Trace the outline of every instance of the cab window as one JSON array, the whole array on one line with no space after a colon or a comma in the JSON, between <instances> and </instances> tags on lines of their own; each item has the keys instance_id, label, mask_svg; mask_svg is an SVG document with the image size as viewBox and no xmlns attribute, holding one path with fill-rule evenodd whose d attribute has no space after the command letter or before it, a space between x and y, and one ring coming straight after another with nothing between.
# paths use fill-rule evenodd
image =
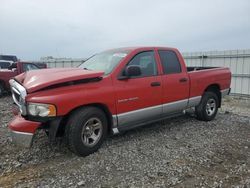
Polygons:
<instances>
[{"instance_id":1,"label":"cab window","mask_svg":"<svg viewBox=\"0 0 250 188\"><path fill-rule=\"evenodd\" d=\"M170 74L181 73L181 66L177 56L175 52L168 50L159 50L158 52L160 57L162 66L163 68L164 74Z\"/></svg>"},{"instance_id":2,"label":"cab window","mask_svg":"<svg viewBox=\"0 0 250 188\"><path fill-rule=\"evenodd\" d=\"M157 75L157 67L154 54L154 51L144 51L146 52L141 52L134 56L127 65L128 66L135 65L140 67L141 69L141 73L142 73L140 77L145 77Z\"/></svg>"}]
</instances>

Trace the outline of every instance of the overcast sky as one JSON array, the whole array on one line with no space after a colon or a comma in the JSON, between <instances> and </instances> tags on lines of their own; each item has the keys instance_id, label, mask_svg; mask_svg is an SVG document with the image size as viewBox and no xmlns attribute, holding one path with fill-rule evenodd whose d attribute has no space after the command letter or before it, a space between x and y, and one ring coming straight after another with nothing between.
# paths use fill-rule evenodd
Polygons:
<instances>
[{"instance_id":1,"label":"overcast sky","mask_svg":"<svg viewBox=\"0 0 250 188\"><path fill-rule=\"evenodd\" d=\"M178 48L182 51L199 51L210 50L241 49L250 48L250 0L150 0L39 0L0 0L0 54L15 54L20 58L24 60L37 60L44 56L85 58L96 52L111 48L127 46L169 46Z\"/></svg>"}]
</instances>

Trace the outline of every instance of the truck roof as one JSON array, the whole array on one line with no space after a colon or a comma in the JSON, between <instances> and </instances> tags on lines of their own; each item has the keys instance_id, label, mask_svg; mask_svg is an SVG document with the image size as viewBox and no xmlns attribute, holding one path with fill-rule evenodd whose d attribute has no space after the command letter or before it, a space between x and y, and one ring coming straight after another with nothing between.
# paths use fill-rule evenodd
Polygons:
<instances>
[{"instance_id":1,"label":"truck roof","mask_svg":"<svg viewBox=\"0 0 250 188\"><path fill-rule=\"evenodd\" d=\"M169 47L153 46L135 46L133 47L127 47L117 48L106 50L109 51L127 51L142 50L148 50L154 48L158 49L173 50L178 50L175 48Z\"/></svg>"}]
</instances>

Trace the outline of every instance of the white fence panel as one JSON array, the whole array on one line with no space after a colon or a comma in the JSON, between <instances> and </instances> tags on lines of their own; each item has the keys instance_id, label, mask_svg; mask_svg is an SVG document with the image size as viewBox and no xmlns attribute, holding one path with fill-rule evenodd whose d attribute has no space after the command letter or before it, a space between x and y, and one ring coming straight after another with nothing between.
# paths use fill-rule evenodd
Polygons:
<instances>
[{"instance_id":1,"label":"white fence panel","mask_svg":"<svg viewBox=\"0 0 250 188\"><path fill-rule=\"evenodd\" d=\"M189 66L197 66L218 67L229 67L232 73L231 93L233 94L250 96L250 50L229 50L225 51L216 51L192 53L183 53L184 59L186 60L186 64Z\"/></svg>"}]
</instances>

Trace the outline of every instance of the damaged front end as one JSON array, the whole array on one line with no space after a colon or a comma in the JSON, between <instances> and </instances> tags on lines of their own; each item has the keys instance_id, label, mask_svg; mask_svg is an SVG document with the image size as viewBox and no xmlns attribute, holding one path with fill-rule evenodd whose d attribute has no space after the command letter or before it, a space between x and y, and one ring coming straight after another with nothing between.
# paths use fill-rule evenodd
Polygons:
<instances>
[{"instance_id":1,"label":"damaged front end","mask_svg":"<svg viewBox=\"0 0 250 188\"><path fill-rule=\"evenodd\" d=\"M9 82L11 87L12 97L14 101L14 102L18 107L18 109L19 113L15 115L14 119L9 123L9 129L11 130L12 140L16 145L24 147L30 147L32 144L34 134L37 129L41 124L42 123L38 122L29 121L21 117L27 115L27 111L26 107L25 98L27 94L26 90L23 86L13 79L12 78Z\"/></svg>"}]
</instances>

